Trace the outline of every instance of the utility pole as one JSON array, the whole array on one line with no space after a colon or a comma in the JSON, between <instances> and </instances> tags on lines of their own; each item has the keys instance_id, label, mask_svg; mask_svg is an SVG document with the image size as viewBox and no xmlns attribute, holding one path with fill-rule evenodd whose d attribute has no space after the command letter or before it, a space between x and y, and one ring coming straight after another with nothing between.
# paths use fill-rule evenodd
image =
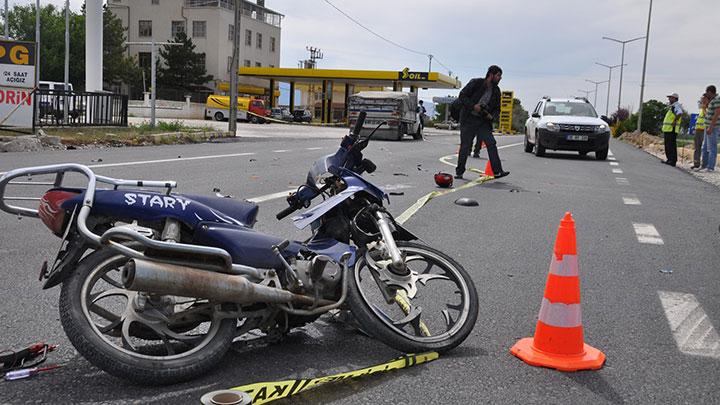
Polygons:
<instances>
[{"instance_id":1,"label":"utility pole","mask_svg":"<svg viewBox=\"0 0 720 405\"><path fill-rule=\"evenodd\" d=\"M65 47L64 70L64 86L63 88L64 92L63 115L63 124L67 126L68 120L68 99L67 94L69 90L69 56L70 50L69 27L69 0L66 0L65 5Z\"/></svg>"},{"instance_id":2,"label":"utility pole","mask_svg":"<svg viewBox=\"0 0 720 405\"><path fill-rule=\"evenodd\" d=\"M36 48L35 52L36 56L36 72L37 82L41 81L40 70L41 65L40 60L40 0L36 0L36 27L35 36Z\"/></svg>"},{"instance_id":3,"label":"utility pole","mask_svg":"<svg viewBox=\"0 0 720 405\"><path fill-rule=\"evenodd\" d=\"M642 132L641 130L643 107L643 100L645 83L646 69L648 49L650 29L651 16L652 8L652 0L650 1L647 26L647 30L645 38L646 41L645 46L643 66L641 83L640 100L638 112L638 119L637 128L638 132Z\"/></svg>"},{"instance_id":4,"label":"utility pole","mask_svg":"<svg viewBox=\"0 0 720 405\"><path fill-rule=\"evenodd\" d=\"M595 96L593 105L597 110L597 101L598 89L598 85L606 82L608 81L595 81L587 79L584 80L595 85L595 91L594 89Z\"/></svg>"},{"instance_id":5,"label":"utility pole","mask_svg":"<svg viewBox=\"0 0 720 405\"><path fill-rule=\"evenodd\" d=\"M125 42L126 45L151 45L151 118L150 125L153 129L156 125L156 71L157 67L156 58L156 45L177 46L182 46L182 43L168 42L155 42L154 36L150 42Z\"/></svg>"},{"instance_id":6,"label":"utility pole","mask_svg":"<svg viewBox=\"0 0 720 405\"><path fill-rule=\"evenodd\" d=\"M230 73L229 121L227 130L235 136L237 128L237 105L238 87L239 43L240 22L241 16L240 17L242 0L234 0L234 28L232 58Z\"/></svg>"},{"instance_id":7,"label":"utility pole","mask_svg":"<svg viewBox=\"0 0 720 405\"><path fill-rule=\"evenodd\" d=\"M620 79L618 99L618 104L617 109L619 110L621 106L621 98L622 90L624 59L625 45L632 42L646 38L644 37L639 37L628 40L619 40L614 38L608 37L602 37L603 39L613 41L622 44L621 60L620 73Z\"/></svg>"},{"instance_id":8,"label":"utility pole","mask_svg":"<svg viewBox=\"0 0 720 405\"><path fill-rule=\"evenodd\" d=\"M434 56L432 54L428 54L430 55L427 55L429 59L429 64L428 73L431 72L432 60Z\"/></svg>"},{"instance_id":9,"label":"utility pole","mask_svg":"<svg viewBox=\"0 0 720 405\"><path fill-rule=\"evenodd\" d=\"M597 65L605 67L609 69L608 88L607 92L606 105L606 114L604 115L608 116L609 112L609 102L610 92L611 82L612 70L615 68L623 66L621 65L614 65L612 66L604 64L597 62L595 62Z\"/></svg>"},{"instance_id":10,"label":"utility pole","mask_svg":"<svg viewBox=\"0 0 720 405\"><path fill-rule=\"evenodd\" d=\"M6 40L9 39L9 34L8 13L8 0L5 0L4 5L4 35Z\"/></svg>"}]
</instances>

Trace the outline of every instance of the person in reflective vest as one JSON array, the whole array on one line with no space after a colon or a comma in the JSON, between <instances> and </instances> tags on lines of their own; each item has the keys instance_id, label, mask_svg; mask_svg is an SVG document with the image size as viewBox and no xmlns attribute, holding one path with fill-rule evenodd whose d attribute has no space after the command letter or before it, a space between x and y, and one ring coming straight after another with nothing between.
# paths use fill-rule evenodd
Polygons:
<instances>
[{"instance_id":1,"label":"person in reflective vest","mask_svg":"<svg viewBox=\"0 0 720 405\"><path fill-rule=\"evenodd\" d=\"M709 101L704 93L699 102L699 112L696 120L694 138L694 148L693 165L690 169L698 169L701 165L701 155L702 145L705 134L705 125L706 109Z\"/></svg>"},{"instance_id":2,"label":"person in reflective vest","mask_svg":"<svg viewBox=\"0 0 720 405\"><path fill-rule=\"evenodd\" d=\"M675 166L677 162L677 134L679 133L681 121L681 117L683 112L682 107L679 102L679 97L677 93L673 93L667 96L669 101L669 107L666 113L661 130L664 135L664 140L666 160L662 162L671 166Z\"/></svg>"}]
</instances>

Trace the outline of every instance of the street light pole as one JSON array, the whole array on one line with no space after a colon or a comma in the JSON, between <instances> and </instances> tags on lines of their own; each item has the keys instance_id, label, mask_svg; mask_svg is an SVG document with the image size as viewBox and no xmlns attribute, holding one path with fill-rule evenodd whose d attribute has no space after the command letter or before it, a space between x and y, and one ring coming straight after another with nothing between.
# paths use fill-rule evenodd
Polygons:
<instances>
[{"instance_id":1,"label":"street light pole","mask_svg":"<svg viewBox=\"0 0 720 405\"><path fill-rule=\"evenodd\" d=\"M182 43L168 42L156 42L153 37L150 42L125 42L126 45L151 45L151 118L150 125L153 129L156 125L156 67L156 45L177 46L182 46Z\"/></svg>"},{"instance_id":2,"label":"street light pole","mask_svg":"<svg viewBox=\"0 0 720 405\"><path fill-rule=\"evenodd\" d=\"M606 82L608 81L595 81L587 79L584 80L595 85L595 91L594 89L595 95L593 106L597 109L597 101L598 89L598 85Z\"/></svg>"},{"instance_id":3,"label":"street light pole","mask_svg":"<svg viewBox=\"0 0 720 405\"><path fill-rule=\"evenodd\" d=\"M584 93L585 95L586 100L589 96L589 94L593 92L593 90L588 90L578 89L578 91Z\"/></svg>"},{"instance_id":4,"label":"street light pole","mask_svg":"<svg viewBox=\"0 0 720 405\"><path fill-rule=\"evenodd\" d=\"M430 55L427 55L429 59L429 64L428 73L431 72L432 60L434 56L432 54L428 54Z\"/></svg>"},{"instance_id":5,"label":"street light pole","mask_svg":"<svg viewBox=\"0 0 720 405\"><path fill-rule=\"evenodd\" d=\"M597 62L595 62L597 65L605 67L609 69L608 87L606 101L606 114L604 115L608 116L609 112L609 102L610 92L611 82L612 70L615 68L623 66L621 65L612 65L614 66L604 64Z\"/></svg>"},{"instance_id":6,"label":"street light pole","mask_svg":"<svg viewBox=\"0 0 720 405\"><path fill-rule=\"evenodd\" d=\"M9 39L9 34L8 13L8 0L5 0L4 5L4 35L6 40Z\"/></svg>"},{"instance_id":7,"label":"street light pole","mask_svg":"<svg viewBox=\"0 0 720 405\"><path fill-rule=\"evenodd\" d=\"M647 30L645 38L646 41L645 46L643 66L641 83L640 100L638 114L638 119L637 128L638 132L642 132L641 129L642 119L643 105L643 101L645 82L646 68L648 49L649 38L652 7L652 0L650 0L649 10L648 17Z\"/></svg>"},{"instance_id":8,"label":"street light pole","mask_svg":"<svg viewBox=\"0 0 720 405\"><path fill-rule=\"evenodd\" d=\"M36 56L35 55L36 61L36 76L38 83L41 79L40 72L40 65L41 67L40 59L40 28L40 0L36 0L36 25L35 36L36 48L35 52Z\"/></svg>"},{"instance_id":9,"label":"street light pole","mask_svg":"<svg viewBox=\"0 0 720 405\"><path fill-rule=\"evenodd\" d=\"M646 38L644 37L639 37L628 40L619 40L614 38L608 37L602 37L603 39L613 41L622 44L621 62L620 71L620 79L618 99L618 111L621 106L621 98L622 90L624 59L625 45L632 42Z\"/></svg>"},{"instance_id":10,"label":"street light pole","mask_svg":"<svg viewBox=\"0 0 720 405\"><path fill-rule=\"evenodd\" d=\"M68 99L67 94L69 90L69 53L70 49L69 30L69 0L66 0L65 5L65 46L64 69L64 84L63 91L64 89L63 116L63 124L67 126L68 120L68 115L69 111L68 106Z\"/></svg>"}]
</instances>

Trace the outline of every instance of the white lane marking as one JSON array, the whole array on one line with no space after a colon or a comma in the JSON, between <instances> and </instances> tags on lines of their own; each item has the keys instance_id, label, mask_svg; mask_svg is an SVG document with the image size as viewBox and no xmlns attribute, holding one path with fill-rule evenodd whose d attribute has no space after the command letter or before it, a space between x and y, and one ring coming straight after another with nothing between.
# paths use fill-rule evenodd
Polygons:
<instances>
[{"instance_id":1,"label":"white lane marking","mask_svg":"<svg viewBox=\"0 0 720 405\"><path fill-rule=\"evenodd\" d=\"M616 158L611 156L612 157L608 157L608 160L612 161L616 161Z\"/></svg>"},{"instance_id":2,"label":"white lane marking","mask_svg":"<svg viewBox=\"0 0 720 405\"><path fill-rule=\"evenodd\" d=\"M88 165L89 168L103 168L108 167L129 166L149 164L158 163L162 163L197 160L212 159L233 157L248 156L257 154L253 152L246 152L244 153L240 153L216 155L209 155L192 157L180 158L164 159L141 161L135 161L116 163Z\"/></svg>"},{"instance_id":3,"label":"white lane marking","mask_svg":"<svg viewBox=\"0 0 720 405\"><path fill-rule=\"evenodd\" d=\"M297 190L295 189L291 189L289 190L283 191L271 194L256 197L247 199L247 201L249 201L255 203L259 203L275 199L287 197L289 193L294 192Z\"/></svg>"},{"instance_id":4,"label":"white lane marking","mask_svg":"<svg viewBox=\"0 0 720 405\"><path fill-rule=\"evenodd\" d=\"M614 156L613 152L611 151L613 150L608 150L608 156Z\"/></svg>"},{"instance_id":5,"label":"white lane marking","mask_svg":"<svg viewBox=\"0 0 720 405\"><path fill-rule=\"evenodd\" d=\"M281 149L279 150L274 150L271 152L278 153L283 153L291 151L289 150Z\"/></svg>"},{"instance_id":6,"label":"white lane marking","mask_svg":"<svg viewBox=\"0 0 720 405\"><path fill-rule=\"evenodd\" d=\"M686 354L710 357L720 360L720 337L702 307L693 294L664 291L657 291L675 341L679 350Z\"/></svg>"},{"instance_id":7,"label":"white lane marking","mask_svg":"<svg viewBox=\"0 0 720 405\"><path fill-rule=\"evenodd\" d=\"M614 168L616 169L612 169L612 173L617 174L623 174L623 170L618 168Z\"/></svg>"},{"instance_id":8,"label":"white lane marking","mask_svg":"<svg viewBox=\"0 0 720 405\"><path fill-rule=\"evenodd\" d=\"M619 163L617 162L609 162L609 165L612 166L619 166Z\"/></svg>"},{"instance_id":9,"label":"white lane marking","mask_svg":"<svg viewBox=\"0 0 720 405\"><path fill-rule=\"evenodd\" d=\"M632 223L634 228L638 242L648 244L663 245L664 243L659 233L652 224Z\"/></svg>"},{"instance_id":10,"label":"white lane marking","mask_svg":"<svg viewBox=\"0 0 720 405\"><path fill-rule=\"evenodd\" d=\"M448 160L458 156L456 152L455 154L447 155L440 158L439 157L439 161L447 165L454 167L458 166L457 165L456 163L449 162ZM509 148L515 146L523 145L525 143L523 142L518 142L520 143L516 143L500 146L497 147L498 150L501 149Z\"/></svg>"},{"instance_id":11,"label":"white lane marking","mask_svg":"<svg viewBox=\"0 0 720 405\"><path fill-rule=\"evenodd\" d=\"M622 198L625 205L641 205L641 203L639 199L635 194L623 194Z\"/></svg>"},{"instance_id":12,"label":"white lane marking","mask_svg":"<svg viewBox=\"0 0 720 405\"><path fill-rule=\"evenodd\" d=\"M618 185L629 185L629 182L627 178L623 178L617 177L615 179Z\"/></svg>"},{"instance_id":13,"label":"white lane marking","mask_svg":"<svg viewBox=\"0 0 720 405\"><path fill-rule=\"evenodd\" d=\"M384 186L379 186L382 190L387 192L392 191L404 189L414 188L416 186L405 184L389 184Z\"/></svg>"},{"instance_id":14,"label":"white lane marking","mask_svg":"<svg viewBox=\"0 0 720 405\"><path fill-rule=\"evenodd\" d=\"M308 147L310 148L305 148L305 150L313 151L314 150L320 150L324 148L321 147Z\"/></svg>"}]
</instances>

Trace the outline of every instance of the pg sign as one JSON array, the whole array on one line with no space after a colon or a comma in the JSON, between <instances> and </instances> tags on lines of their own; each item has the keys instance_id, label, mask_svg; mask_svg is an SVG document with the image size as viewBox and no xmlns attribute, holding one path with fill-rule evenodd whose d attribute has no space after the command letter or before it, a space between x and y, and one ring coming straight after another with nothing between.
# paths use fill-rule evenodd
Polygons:
<instances>
[{"instance_id":1,"label":"pg sign","mask_svg":"<svg viewBox=\"0 0 720 405\"><path fill-rule=\"evenodd\" d=\"M33 101L32 92L36 85L36 58L35 43L0 40L0 126L31 127L33 116Z\"/></svg>"}]
</instances>

